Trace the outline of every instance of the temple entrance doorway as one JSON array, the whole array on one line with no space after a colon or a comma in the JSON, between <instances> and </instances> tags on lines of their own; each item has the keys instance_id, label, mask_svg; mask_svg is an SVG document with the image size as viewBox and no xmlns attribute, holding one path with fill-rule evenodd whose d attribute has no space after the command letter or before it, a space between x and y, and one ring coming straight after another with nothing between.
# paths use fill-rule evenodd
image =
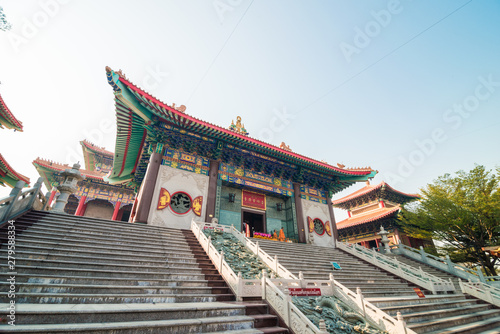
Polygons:
<instances>
[{"instance_id":1,"label":"temple entrance doorway","mask_svg":"<svg viewBox=\"0 0 500 334\"><path fill-rule=\"evenodd\" d=\"M253 236L255 232L266 233L265 224L265 214L263 213L256 212L243 210L242 213L242 232L245 233L245 224L249 224L250 233L250 237L254 237Z\"/></svg>"}]
</instances>

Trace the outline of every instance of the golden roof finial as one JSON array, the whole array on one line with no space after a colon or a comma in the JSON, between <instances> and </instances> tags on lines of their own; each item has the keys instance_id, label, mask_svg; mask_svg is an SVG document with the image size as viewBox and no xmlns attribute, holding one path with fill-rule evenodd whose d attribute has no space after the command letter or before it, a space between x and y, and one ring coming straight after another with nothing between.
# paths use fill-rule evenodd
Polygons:
<instances>
[{"instance_id":1,"label":"golden roof finial","mask_svg":"<svg viewBox=\"0 0 500 334\"><path fill-rule=\"evenodd\" d=\"M240 134L247 135L249 134L246 130L243 123L241 121L241 116L237 116L236 120L237 118L236 124L234 124L234 120L233 119L229 129L235 132Z\"/></svg>"}]
</instances>

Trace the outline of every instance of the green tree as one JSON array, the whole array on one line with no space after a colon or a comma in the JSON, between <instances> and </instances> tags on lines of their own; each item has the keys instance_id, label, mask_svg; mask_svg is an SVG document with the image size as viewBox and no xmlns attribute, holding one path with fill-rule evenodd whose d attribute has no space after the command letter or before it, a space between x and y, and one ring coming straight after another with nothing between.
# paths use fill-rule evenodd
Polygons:
<instances>
[{"instance_id":1,"label":"green tree","mask_svg":"<svg viewBox=\"0 0 500 334\"><path fill-rule=\"evenodd\" d=\"M7 20L5 15L3 11L3 9L0 5L0 31L6 31L11 29L11 25Z\"/></svg>"},{"instance_id":2,"label":"green tree","mask_svg":"<svg viewBox=\"0 0 500 334\"><path fill-rule=\"evenodd\" d=\"M405 232L414 237L431 238L444 243L443 251L449 255L454 262L481 265L486 275L496 275L495 266L498 260L482 250L483 247L500 245L500 168L496 173L486 170L484 166L477 165L471 172L458 171L454 176L447 174L440 177L432 183L421 189L422 197L420 201L414 205L405 205L400 216L400 222Z\"/></svg>"}]
</instances>

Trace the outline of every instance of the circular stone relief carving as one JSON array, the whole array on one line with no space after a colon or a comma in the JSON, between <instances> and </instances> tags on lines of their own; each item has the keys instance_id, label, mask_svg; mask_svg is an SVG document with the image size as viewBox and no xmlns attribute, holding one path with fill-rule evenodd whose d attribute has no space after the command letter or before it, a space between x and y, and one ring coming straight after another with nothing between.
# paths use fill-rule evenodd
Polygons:
<instances>
[{"instance_id":1,"label":"circular stone relief carving","mask_svg":"<svg viewBox=\"0 0 500 334\"><path fill-rule=\"evenodd\" d=\"M170 206L174 212L180 214L184 214L188 212L191 208L192 201L189 195L185 193L181 192L176 192L178 193L173 194L171 198L171 201Z\"/></svg>"},{"instance_id":2,"label":"circular stone relief carving","mask_svg":"<svg viewBox=\"0 0 500 334\"><path fill-rule=\"evenodd\" d=\"M324 224L320 219L317 218L313 220L314 226L314 231L319 235L323 235L325 233L325 229Z\"/></svg>"}]
</instances>

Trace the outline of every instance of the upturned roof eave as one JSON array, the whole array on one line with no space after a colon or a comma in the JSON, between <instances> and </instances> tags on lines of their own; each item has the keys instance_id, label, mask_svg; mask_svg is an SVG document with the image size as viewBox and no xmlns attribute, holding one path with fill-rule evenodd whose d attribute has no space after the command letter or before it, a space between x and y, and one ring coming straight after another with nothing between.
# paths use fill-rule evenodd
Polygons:
<instances>
[{"instance_id":1,"label":"upturned roof eave","mask_svg":"<svg viewBox=\"0 0 500 334\"><path fill-rule=\"evenodd\" d=\"M6 123L5 126L10 129L14 129L21 132L23 131L23 127L22 122L19 121L13 114L7 106L4 101L1 95L0 96L0 116L5 119L8 123L8 126ZM0 126L1 128L1 123Z\"/></svg>"}]
</instances>

